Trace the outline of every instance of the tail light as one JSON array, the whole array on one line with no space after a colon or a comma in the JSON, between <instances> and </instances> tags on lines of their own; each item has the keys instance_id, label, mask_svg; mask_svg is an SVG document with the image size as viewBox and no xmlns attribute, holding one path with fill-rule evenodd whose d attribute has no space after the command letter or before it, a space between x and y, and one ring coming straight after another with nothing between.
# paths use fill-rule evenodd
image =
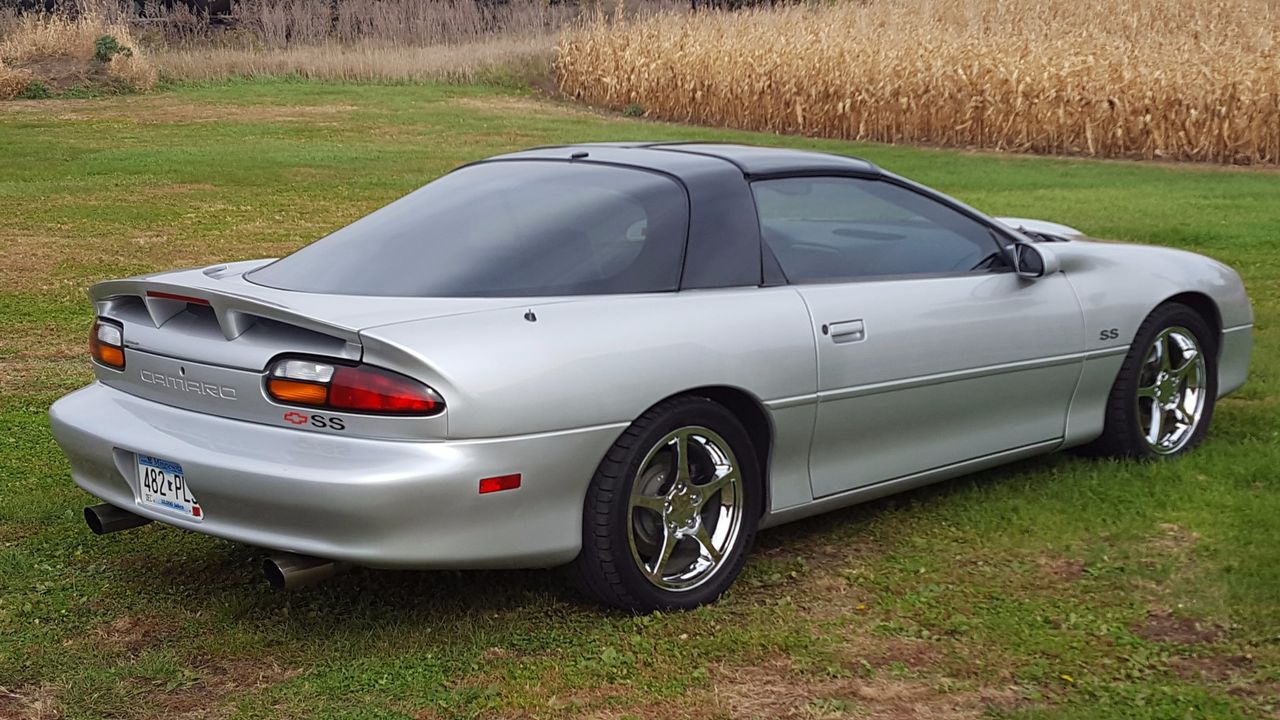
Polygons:
<instances>
[{"instance_id":1,"label":"tail light","mask_svg":"<svg viewBox=\"0 0 1280 720\"><path fill-rule=\"evenodd\" d=\"M90 336L89 345L92 358L98 363L113 369L122 370L125 366L125 360L123 350L123 332L122 327L109 321L98 319L93 325Z\"/></svg>"},{"instance_id":2,"label":"tail light","mask_svg":"<svg viewBox=\"0 0 1280 720\"><path fill-rule=\"evenodd\" d=\"M360 365L353 366L306 359L286 358L273 363L267 375L266 390L271 398L281 403L380 414L425 416L442 413L446 405L437 392L425 384L404 375L372 366Z\"/></svg>"}]
</instances>

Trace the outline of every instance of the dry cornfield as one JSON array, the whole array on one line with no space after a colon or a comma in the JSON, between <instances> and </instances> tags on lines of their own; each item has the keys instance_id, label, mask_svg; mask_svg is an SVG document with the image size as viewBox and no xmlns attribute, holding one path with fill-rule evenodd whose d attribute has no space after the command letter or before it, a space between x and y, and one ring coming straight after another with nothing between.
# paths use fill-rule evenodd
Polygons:
<instances>
[{"instance_id":1,"label":"dry cornfield","mask_svg":"<svg viewBox=\"0 0 1280 720\"><path fill-rule=\"evenodd\" d=\"M661 15L629 21L591 20L565 33L558 46L557 73L562 91L589 104L614 108L641 107L648 116L738 128L896 143L916 143L1024 152L1254 164L1280 164L1280 0L1075 0L1053 3L1036 0L871 0L835 5Z\"/></svg>"}]
</instances>

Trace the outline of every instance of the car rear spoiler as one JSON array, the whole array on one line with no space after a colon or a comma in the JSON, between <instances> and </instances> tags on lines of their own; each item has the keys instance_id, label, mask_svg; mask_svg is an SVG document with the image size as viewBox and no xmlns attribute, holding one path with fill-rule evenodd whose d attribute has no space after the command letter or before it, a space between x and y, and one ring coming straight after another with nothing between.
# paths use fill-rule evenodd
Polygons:
<instances>
[{"instance_id":1,"label":"car rear spoiler","mask_svg":"<svg viewBox=\"0 0 1280 720\"><path fill-rule=\"evenodd\" d=\"M263 318L342 338L346 342L359 343L358 329L320 320L292 310L273 301L234 292L223 289L138 279L108 280L97 284L90 289L89 294L100 314L110 317L119 306L141 302L155 327L160 328L169 320L192 305L208 306L217 320L220 329L227 340L234 340Z\"/></svg>"},{"instance_id":2,"label":"car rear spoiler","mask_svg":"<svg viewBox=\"0 0 1280 720\"><path fill-rule=\"evenodd\" d=\"M243 267L221 266L100 282L91 287L88 293L96 308L97 315L123 324L126 347L227 366L260 369L269 358L284 352L314 353L360 361L363 351L358 328L316 317L315 313L289 307L268 296L280 292L250 284L239 276L260 262L235 264Z\"/></svg>"}]
</instances>

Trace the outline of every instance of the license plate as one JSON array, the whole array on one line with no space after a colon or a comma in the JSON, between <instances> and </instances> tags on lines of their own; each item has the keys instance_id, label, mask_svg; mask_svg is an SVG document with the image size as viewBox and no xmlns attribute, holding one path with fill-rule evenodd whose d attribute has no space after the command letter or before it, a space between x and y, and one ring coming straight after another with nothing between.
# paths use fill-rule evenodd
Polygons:
<instances>
[{"instance_id":1,"label":"license plate","mask_svg":"<svg viewBox=\"0 0 1280 720\"><path fill-rule=\"evenodd\" d=\"M137 454L138 499L141 504L175 513L197 521L202 520L203 516L202 509L187 482L182 466L178 463L151 456Z\"/></svg>"}]
</instances>

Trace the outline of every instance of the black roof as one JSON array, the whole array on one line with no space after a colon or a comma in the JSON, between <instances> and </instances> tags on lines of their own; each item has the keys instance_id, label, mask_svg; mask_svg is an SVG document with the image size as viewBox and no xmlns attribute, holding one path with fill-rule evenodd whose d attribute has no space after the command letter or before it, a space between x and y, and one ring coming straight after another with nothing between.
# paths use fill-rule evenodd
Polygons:
<instances>
[{"instance_id":1,"label":"black roof","mask_svg":"<svg viewBox=\"0 0 1280 720\"><path fill-rule=\"evenodd\" d=\"M714 143L673 143L647 146L656 149L689 153L722 159L739 167L746 175L755 176L797 172L848 172L871 175L879 175L879 170L874 164L858 158L821 152L772 147Z\"/></svg>"},{"instance_id":2,"label":"black roof","mask_svg":"<svg viewBox=\"0 0 1280 720\"><path fill-rule=\"evenodd\" d=\"M578 159L630 165L666 172L679 176L685 171L704 164L706 160L728 163L736 167L743 175L755 177L789 173L832 172L876 176L882 174L875 165L862 159L820 152L737 144L698 142L603 142L535 148L499 156L493 160L524 159ZM700 159L704 162L691 162Z\"/></svg>"},{"instance_id":3,"label":"black roof","mask_svg":"<svg viewBox=\"0 0 1280 720\"><path fill-rule=\"evenodd\" d=\"M682 184L689 197L688 239L680 288L684 289L729 287L783 282L775 261L768 265L762 249L758 219L749 181L754 178L788 174L843 174L879 177L885 174L869 162L849 157L808 151L731 144L695 143L611 142L535 148L490 158L479 162L561 161L624 166L668 175Z\"/></svg>"}]
</instances>

